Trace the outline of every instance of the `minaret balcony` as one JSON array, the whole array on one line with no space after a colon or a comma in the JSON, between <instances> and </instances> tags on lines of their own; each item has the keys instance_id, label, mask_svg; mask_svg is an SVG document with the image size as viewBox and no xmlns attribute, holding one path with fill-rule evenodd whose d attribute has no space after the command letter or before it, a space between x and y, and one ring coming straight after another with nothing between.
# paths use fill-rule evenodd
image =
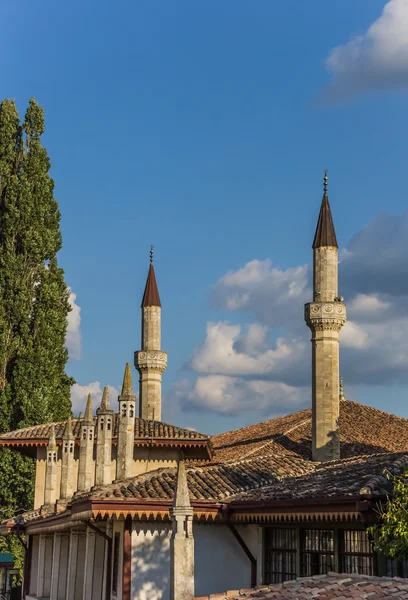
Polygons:
<instances>
[{"instance_id":1,"label":"minaret balcony","mask_svg":"<svg viewBox=\"0 0 408 600\"><path fill-rule=\"evenodd\" d=\"M167 353L160 350L151 350L147 351L136 351L134 355L134 363L137 370L142 371L151 371L162 372L166 369L167 365Z\"/></svg>"},{"instance_id":2,"label":"minaret balcony","mask_svg":"<svg viewBox=\"0 0 408 600\"><path fill-rule=\"evenodd\" d=\"M329 330L340 331L346 321L346 306L344 302L336 300L332 302L313 302L305 304L304 316L306 323L311 330Z\"/></svg>"}]
</instances>

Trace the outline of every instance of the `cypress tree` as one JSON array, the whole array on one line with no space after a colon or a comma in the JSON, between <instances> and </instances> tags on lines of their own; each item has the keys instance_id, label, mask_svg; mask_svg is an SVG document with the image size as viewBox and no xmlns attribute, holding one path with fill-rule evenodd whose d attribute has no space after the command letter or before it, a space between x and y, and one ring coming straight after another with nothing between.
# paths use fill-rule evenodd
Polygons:
<instances>
[{"instance_id":1,"label":"cypress tree","mask_svg":"<svg viewBox=\"0 0 408 600\"><path fill-rule=\"evenodd\" d=\"M22 427L67 418L71 411L69 395L72 380L64 373L68 356L65 343L69 305L69 294L62 269L58 267L57 254L62 244L59 209L53 194L54 183L49 173L50 161L41 140L44 129L44 112L35 100L31 98L23 123L19 118L15 103L8 99L0 103L0 432ZM14 452L0 449L0 517L10 516L16 510L28 508L32 503L34 466L32 461Z\"/></svg>"}]
</instances>

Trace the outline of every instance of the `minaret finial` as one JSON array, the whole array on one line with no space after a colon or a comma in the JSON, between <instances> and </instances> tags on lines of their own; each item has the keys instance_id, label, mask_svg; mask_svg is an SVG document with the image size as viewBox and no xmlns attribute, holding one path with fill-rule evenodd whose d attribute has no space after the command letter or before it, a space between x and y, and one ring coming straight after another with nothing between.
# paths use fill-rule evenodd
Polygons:
<instances>
[{"instance_id":1,"label":"minaret finial","mask_svg":"<svg viewBox=\"0 0 408 600\"><path fill-rule=\"evenodd\" d=\"M328 187L328 171L329 170L325 169L324 174L324 179L323 183L324 187L324 195L327 195Z\"/></svg>"},{"instance_id":2,"label":"minaret finial","mask_svg":"<svg viewBox=\"0 0 408 600\"><path fill-rule=\"evenodd\" d=\"M55 428L54 424L52 424L50 429L49 442L48 444L50 448L54 448L56 445L56 441Z\"/></svg>"},{"instance_id":3,"label":"minaret finial","mask_svg":"<svg viewBox=\"0 0 408 600\"><path fill-rule=\"evenodd\" d=\"M151 245L150 248L150 264L153 264L153 257L154 249L154 245Z\"/></svg>"},{"instance_id":4,"label":"minaret finial","mask_svg":"<svg viewBox=\"0 0 408 600\"><path fill-rule=\"evenodd\" d=\"M344 386L343 377L340 377L339 390L339 398L340 400L344 400L346 399L344 393Z\"/></svg>"}]
</instances>

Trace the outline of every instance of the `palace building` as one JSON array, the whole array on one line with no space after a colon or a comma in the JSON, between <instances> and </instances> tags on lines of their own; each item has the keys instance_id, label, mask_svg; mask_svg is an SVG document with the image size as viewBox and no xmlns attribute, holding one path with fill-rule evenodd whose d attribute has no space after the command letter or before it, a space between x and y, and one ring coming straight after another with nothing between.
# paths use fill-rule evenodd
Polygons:
<instances>
[{"instance_id":1,"label":"palace building","mask_svg":"<svg viewBox=\"0 0 408 600\"><path fill-rule=\"evenodd\" d=\"M311 408L212 437L161 422L161 380L168 356L161 348L161 305L152 258L142 302L142 343L133 360L139 375L139 400L134 393L130 365L126 365L122 390L116 406L111 405L107 388L94 417L91 396L84 416L0 434L0 444L36 459L35 504L32 510L0 524L0 535L25 533L24 597L28 599L73 600L187 600L225 590L233 590L338 572L365 575L407 575L407 564L386 560L374 551L366 530L377 518L378 504L387 500L391 483L387 474L402 474L408 462L408 420L346 399L339 375L339 334L346 320L346 307L338 288L338 247L329 201L325 174L323 196L313 246L313 298L305 307L305 321L311 332L312 358Z\"/></svg>"}]
</instances>

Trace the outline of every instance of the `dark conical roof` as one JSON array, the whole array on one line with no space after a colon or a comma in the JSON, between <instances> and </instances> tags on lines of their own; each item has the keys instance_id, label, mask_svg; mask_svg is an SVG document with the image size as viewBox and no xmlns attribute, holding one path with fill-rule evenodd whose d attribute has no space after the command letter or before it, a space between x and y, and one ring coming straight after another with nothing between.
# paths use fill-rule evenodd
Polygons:
<instances>
[{"instance_id":1,"label":"dark conical roof","mask_svg":"<svg viewBox=\"0 0 408 600\"><path fill-rule=\"evenodd\" d=\"M325 246L338 247L332 216L327 193L325 192L323 196L322 202L315 234L312 247L313 249Z\"/></svg>"},{"instance_id":2,"label":"dark conical roof","mask_svg":"<svg viewBox=\"0 0 408 600\"><path fill-rule=\"evenodd\" d=\"M149 269L147 280L141 306L143 307L152 306L157 306L161 307L161 304L157 285L154 268L153 264L151 262Z\"/></svg>"}]
</instances>

